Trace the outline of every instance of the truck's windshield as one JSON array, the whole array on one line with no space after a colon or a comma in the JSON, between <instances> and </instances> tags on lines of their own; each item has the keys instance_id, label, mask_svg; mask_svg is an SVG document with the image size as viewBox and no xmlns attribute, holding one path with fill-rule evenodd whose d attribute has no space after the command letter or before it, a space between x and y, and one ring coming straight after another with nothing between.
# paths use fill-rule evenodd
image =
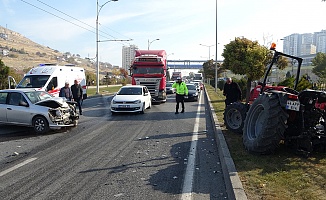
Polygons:
<instances>
[{"instance_id":1,"label":"truck's windshield","mask_svg":"<svg viewBox=\"0 0 326 200\"><path fill-rule=\"evenodd\" d=\"M39 88L44 87L44 86L48 80L50 76L51 75L29 75L31 76L26 76L21 80L17 86L17 88Z\"/></svg>"},{"instance_id":2,"label":"truck's windshield","mask_svg":"<svg viewBox=\"0 0 326 200\"><path fill-rule=\"evenodd\" d=\"M159 67L134 67L133 70L133 74L164 74L164 69Z\"/></svg>"}]
</instances>

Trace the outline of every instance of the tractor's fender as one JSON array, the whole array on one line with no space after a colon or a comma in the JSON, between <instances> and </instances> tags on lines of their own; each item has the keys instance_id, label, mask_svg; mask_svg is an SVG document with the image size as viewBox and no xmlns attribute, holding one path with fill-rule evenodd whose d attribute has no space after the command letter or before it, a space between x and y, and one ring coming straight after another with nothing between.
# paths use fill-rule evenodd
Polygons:
<instances>
[{"instance_id":1,"label":"tractor's fender","mask_svg":"<svg viewBox=\"0 0 326 200\"><path fill-rule=\"evenodd\" d=\"M292 94L287 92L275 90L270 90L267 92L263 92L266 94L276 94L279 100L279 102L282 108L285 108L287 104L287 102L289 99L289 95L294 95L296 94Z\"/></svg>"}]
</instances>

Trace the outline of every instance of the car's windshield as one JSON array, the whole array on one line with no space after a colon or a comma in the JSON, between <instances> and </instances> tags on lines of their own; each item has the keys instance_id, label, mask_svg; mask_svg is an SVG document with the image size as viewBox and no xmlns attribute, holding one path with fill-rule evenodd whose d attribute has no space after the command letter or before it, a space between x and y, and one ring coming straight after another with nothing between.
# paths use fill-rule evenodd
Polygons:
<instances>
[{"instance_id":1,"label":"car's windshield","mask_svg":"<svg viewBox=\"0 0 326 200\"><path fill-rule=\"evenodd\" d=\"M121 88L119 92L118 91L117 95L141 95L142 93L142 88L137 88L127 87L125 88Z\"/></svg>"},{"instance_id":2,"label":"car's windshield","mask_svg":"<svg viewBox=\"0 0 326 200\"><path fill-rule=\"evenodd\" d=\"M24 92L31 102L34 104L40 101L54 97L52 96L48 93L44 91L30 91L28 92Z\"/></svg>"},{"instance_id":3,"label":"car's windshield","mask_svg":"<svg viewBox=\"0 0 326 200\"><path fill-rule=\"evenodd\" d=\"M194 85L187 85L188 90L196 90L196 86Z\"/></svg>"},{"instance_id":4,"label":"car's windshield","mask_svg":"<svg viewBox=\"0 0 326 200\"><path fill-rule=\"evenodd\" d=\"M164 71L162 67L134 67L133 70L133 74L164 74Z\"/></svg>"},{"instance_id":5,"label":"car's windshield","mask_svg":"<svg viewBox=\"0 0 326 200\"><path fill-rule=\"evenodd\" d=\"M29 75L31 76L26 76L21 80L17 86L17 88L39 88L44 87L44 86L48 80L50 76L48 75Z\"/></svg>"}]
</instances>

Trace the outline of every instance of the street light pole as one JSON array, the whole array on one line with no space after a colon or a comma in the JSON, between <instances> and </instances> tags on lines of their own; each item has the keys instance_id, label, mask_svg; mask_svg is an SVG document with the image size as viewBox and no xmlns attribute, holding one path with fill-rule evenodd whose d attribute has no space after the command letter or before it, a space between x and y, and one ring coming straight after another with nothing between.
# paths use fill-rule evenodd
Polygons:
<instances>
[{"instance_id":1,"label":"street light pole","mask_svg":"<svg viewBox=\"0 0 326 200\"><path fill-rule=\"evenodd\" d=\"M216 31L215 29L216 33L216 45L215 60L215 92L217 92L217 43L218 45L217 38L217 0L216 1L216 15L215 13L216 17Z\"/></svg>"},{"instance_id":2,"label":"street light pole","mask_svg":"<svg viewBox=\"0 0 326 200\"><path fill-rule=\"evenodd\" d=\"M149 38L148 41L148 51L151 44L152 43L155 41L159 40L161 39L156 39L150 42L149 43Z\"/></svg>"},{"instance_id":3,"label":"street light pole","mask_svg":"<svg viewBox=\"0 0 326 200\"><path fill-rule=\"evenodd\" d=\"M214 46L216 44L212 45L208 45L200 44L198 45L204 46L209 48L209 54L208 59L209 61L211 56L210 53L210 47Z\"/></svg>"},{"instance_id":4,"label":"street light pole","mask_svg":"<svg viewBox=\"0 0 326 200\"><path fill-rule=\"evenodd\" d=\"M98 29L99 22L98 17L99 19L99 14L104 5L105 5L110 2L113 1L119 1L117 0L111 0L104 3L103 5L99 6L98 0L97 0L97 4L96 5L97 9L96 24L96 69L97 67L96 76L96 80L97 78L96 83L97 81L96 85L97 91L96 89L96 94L99 94L99 78L100 80L99 73L99 43L98 45L99 41L99 27Z\"/></svg>"}]
</instances>

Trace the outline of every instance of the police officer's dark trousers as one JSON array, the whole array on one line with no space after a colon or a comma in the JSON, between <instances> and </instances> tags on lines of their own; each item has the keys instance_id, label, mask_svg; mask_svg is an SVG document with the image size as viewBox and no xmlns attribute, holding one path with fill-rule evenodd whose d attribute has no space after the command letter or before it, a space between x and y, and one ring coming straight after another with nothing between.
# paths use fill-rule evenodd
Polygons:
<instances>
[{"instance_id":1,"label":"police officer's dark trousers","mask_svg":"<svg viewBox=\"0 0 326 200\"><path fill-rule=\"evenodd\" d=\"M184 112L184 107L185 109L184 104L184 95L176 94L176 113L178 113L179 107L179 103L181 103L182 109L181 113L182 112Z\"/></svg>"}]
</instances>

